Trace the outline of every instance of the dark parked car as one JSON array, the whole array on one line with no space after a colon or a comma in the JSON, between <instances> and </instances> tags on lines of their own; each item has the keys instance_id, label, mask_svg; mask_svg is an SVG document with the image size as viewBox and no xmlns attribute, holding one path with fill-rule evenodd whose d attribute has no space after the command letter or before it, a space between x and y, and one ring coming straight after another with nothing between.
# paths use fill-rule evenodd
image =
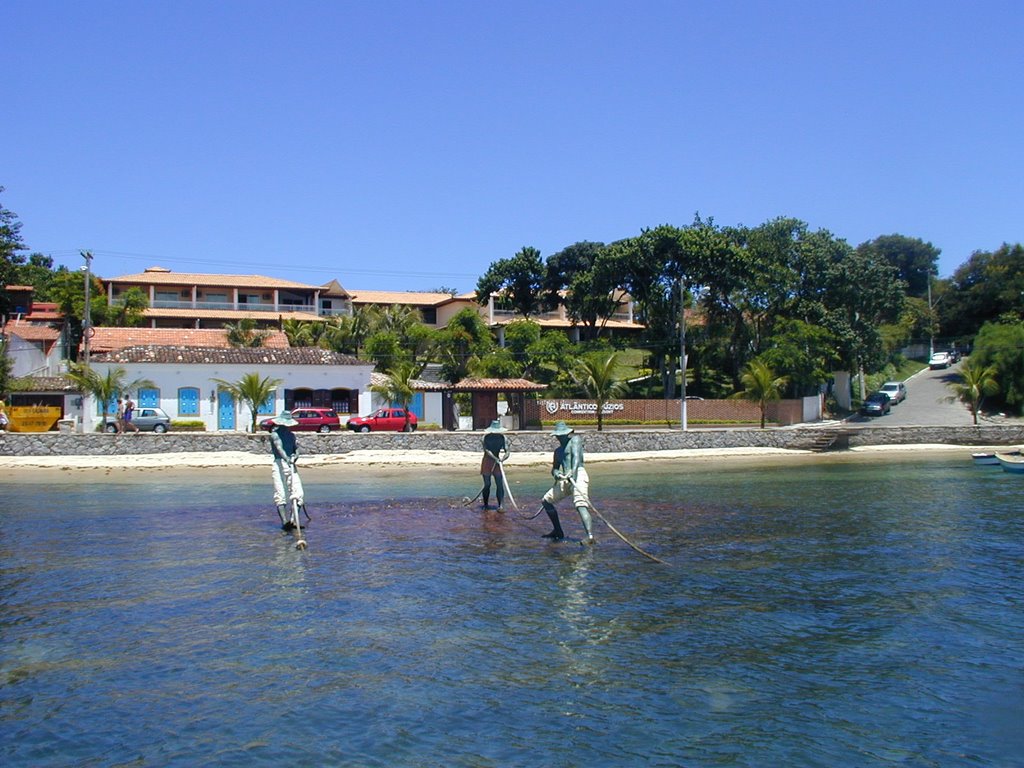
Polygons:
<instances>
[{"instance_id":1,"label":"dark parked car","mask_svg":"<svg viewBox=\"0 0 1024 768\"><path fill-rule=\"evenodd\" d=\"M888 395L882 392L875 392L868 396L864 401L861 408L861 413L868 416L878 416L888 414L891 409L891 401Z\"/></svg>"},{"instance_id":2,"label":"dark parked car","mask_svg":"<svg viewBox=\"0 0 1024 768\"><path fill-rule=\"evenodd\" d=\"M409 411L408 427L406 427L406 413L404 409L398 408L382 408L367 416L359 416L350 418L347 424L349 430L361 432L382 431L415 431L417 427L417 416Z\"/></svg>"},{"instance_id":3,"label":"dark parked car","mask_svg":"<svg viewBox=\"0 0 1024 768\"><path fill-rule=\"evenodd\" d=\"M161 408L136 408L130 421L141 431L152 431L156 433L166 433L170 428L171 419ZM113 433L117 431L116 423L108 422L105 427L106 433Z\"/></svg>"},{"instance_id":4,"label":"dark parked car","mask_svg":"<svg viewBox=\"0 0 1024 768\"><path fill-rule=\"evenodd\" d=\"M323 433L341 430L341 422L337 412L329 408L294 408L291 416L299 423L289 428L293 431L313 431ZM261 420L258 427L269 432L275 425L274 417Z\"/></svg>"}]
</instances>

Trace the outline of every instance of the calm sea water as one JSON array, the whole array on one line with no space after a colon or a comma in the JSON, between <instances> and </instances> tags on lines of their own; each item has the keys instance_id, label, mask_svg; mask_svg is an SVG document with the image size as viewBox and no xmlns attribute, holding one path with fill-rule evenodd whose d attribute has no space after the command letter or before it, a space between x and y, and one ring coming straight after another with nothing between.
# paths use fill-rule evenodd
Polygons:
<instances>
[{"instance_id":1,"label":"calm sea water","mask_svg":"<svg viewBox=\"0 0 1024 768\"><path fill-rule=\"evenodd\" d=\"M671 566L646 561L597 522L600 543L594 550L540 539L547 523L462 506L480 487L472 471L413 469L380 480L345 467L328 480L307 480L311 524L305 553L275 526L269 483L203 474L190 484L162 481L119 483L114 476L47 485L0 480L0 763L6 766L94 765L585 766L1024 766L1024 479L956 457L928 460L689 463L591 466L593 503L617 528ZM512 469L513 491L528 514L547 485L543 469ZM578 518L563 510L566 532L579 535Z\"/></svg>"}]
</instances>

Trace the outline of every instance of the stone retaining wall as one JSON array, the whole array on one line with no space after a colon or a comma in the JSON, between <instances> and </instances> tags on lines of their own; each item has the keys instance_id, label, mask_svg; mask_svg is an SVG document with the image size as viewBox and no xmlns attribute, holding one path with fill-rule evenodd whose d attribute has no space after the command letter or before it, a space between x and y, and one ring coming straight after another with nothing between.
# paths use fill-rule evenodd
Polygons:
<instances>
[{"instance_id":1,"label":"stone retaining wall","mask_svg":"<svg viewBox=\"0 0 1024 768\"><path fill-rule=\"evenodd\" d=\"M756 428L671 430L642 429L596 431L592 429L581 430L587 451L597 453L740 447L767 447L787 449L811 449L826 435L836 435L835 449L876 445L917 444L942 444L988 446L1016 446L1024 444L1024 425L1007 426L951 427L796 427L760 430ZM235 451L258 453L269 453L267 434L230 433L104 434L67 434L48 432L44 433L0 433L0 456L111 455ZM477 452L481 450L482 432L344 433L327 434L298 433L301 454L338 454L361 450L401 450ZM524 452L549 452L556 443L549 431L508 432L511 449Z\"/></svg>"}]
</instances>

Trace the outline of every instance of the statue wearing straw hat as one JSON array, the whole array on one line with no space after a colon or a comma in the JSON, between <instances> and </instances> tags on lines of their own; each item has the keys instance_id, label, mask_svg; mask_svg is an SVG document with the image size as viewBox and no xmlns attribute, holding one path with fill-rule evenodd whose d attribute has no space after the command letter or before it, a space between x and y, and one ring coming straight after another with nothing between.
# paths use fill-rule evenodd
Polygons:
<instances>
[{"instance_id":1,"label":"statue wearing straw hat","mask_svg":"<svg viewBox=\"0 0 1024 768\"><path fill-rule=\"evenodd\" d=\"M543 498L542 505L552 523L553 529L543 537L554 539L564 539L564 534L559 519L555 503L571 495L576 509L583 525L586 536L581 543L588 544L593 543L592 527L588 492L589 480L584 464L582 440L564 421L557 421L552 432L559 442L559 446L553 453L552 474L556 482Z\"/></svg>"},{"instance_id":2,"label":"statue wearing straw hat","mask_svg":"<svg viewBox=\"0 0 1024 768\"><path fill-rule=\"evenodd\" d=\"M297 426L298 422L293 417L291 411L285 410L273 419L273 426L270 432L270 447L273 458L272 474L274 486L274 501L284 530L291 530L294 526L291 520L290 500L294 499L304 513L304 490L295 465L297 460L297 445L295 436L290 427Z\"/></svg>"},{"instance_id":3,"label":"statue wearing straw hat","mask_svg":"<svg viewBox=\"0 0 1024 768\"><path fill-rule=\"evenodd\" d=\"M503 508L505 493L505 483L502 464L509 456L509 452L504 434L505 428L501 425L500 420L496 419L486 428L483 440L483 447L484 453L481 464L480 471L483 483L482 494L482 507L487 510L489 504L491 481L493 476L496 480L496 490L497 508L500 512Z\"/></svg>"}]
</instances>

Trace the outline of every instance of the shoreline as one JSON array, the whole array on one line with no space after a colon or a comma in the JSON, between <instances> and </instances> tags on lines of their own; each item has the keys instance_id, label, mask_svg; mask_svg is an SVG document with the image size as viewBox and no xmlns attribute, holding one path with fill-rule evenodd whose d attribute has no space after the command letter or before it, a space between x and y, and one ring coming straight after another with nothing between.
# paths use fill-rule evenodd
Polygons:
<instances>
[{"instance_id":1,"label":"shoreline","mask_svg":"<svg viewBox=\"0 0 1024 768\"><path fill-rule=\"evenodd\" d=\"M65 476L101 471L107 476L114 473L128 475L144 469L147 477L181 473L193 475L198 471L267 471L272 464L269 455L232 451L217 452L184 452L172 453L62 456L0 456L1 482L10 482L30 476L54 475ZM782 448L752 447L694 449L606 453L587 453L587 465L611 464L754 460L844 460L869 457L880 453L946 455L960 453L966 457L985 448L978 446L940 444L901 444L868 446L822 453ZM337 454L319 454L300 457L299 471L314 473L340 467L354 467L362 470L389 471L404 467L464 469L478 467L481 452L416 450L360 450ZM551 452L523 452L512 455L506 462L509 467L547 467L551 460Z\"/></svg>"}]
</instances>

